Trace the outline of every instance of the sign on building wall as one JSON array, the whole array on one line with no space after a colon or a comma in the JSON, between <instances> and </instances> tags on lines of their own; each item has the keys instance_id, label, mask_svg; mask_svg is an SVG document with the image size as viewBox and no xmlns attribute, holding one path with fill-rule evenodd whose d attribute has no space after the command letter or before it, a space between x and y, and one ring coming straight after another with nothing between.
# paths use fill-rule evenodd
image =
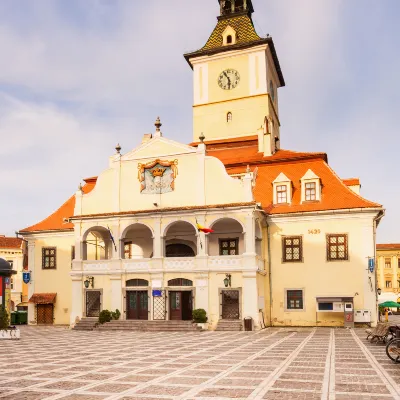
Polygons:
<instances>
[{"instance_id":1,"label":"sign on building wall","mask_svg":"<svg viewBox=\"0 0 400 400\"><path fill-rule=\"evenodd\" d=\"M31 277L31 273L29 272L23 272L22 274L23 278L23 282L26 284L28 284L30 281Z\"/></svg>"},{"instance_id":2,"label":"sign on building wall","mask_svg":"<svg viewBox=\"0 0 400 400\"><path fill-rule=\"evenodd\" d=\"M373 273L374 269L374 260L373 258L369 258L368 263L368 267L370 272Z\"/></svg>"},{"instance_id":3,"label":"sign on building wall","mask_svg":"<svg viewBox=\"0 0 400 400\"><path fill-rule=\"evenodd\" d=\"M160 290L154 290L152 291L153 297L162 297L162 291Z\"/></svg>"}]
</instances>

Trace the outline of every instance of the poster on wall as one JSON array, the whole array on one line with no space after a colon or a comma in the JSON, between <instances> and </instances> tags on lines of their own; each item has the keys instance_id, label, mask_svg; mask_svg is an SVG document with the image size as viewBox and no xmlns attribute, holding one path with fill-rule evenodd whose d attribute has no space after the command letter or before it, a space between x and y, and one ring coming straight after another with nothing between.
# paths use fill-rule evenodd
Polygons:
<instances>
[{"instance_id":1,"label":"poster on wall","mask_svg":"<svg viewBox=\"0 0 400 400\"><path fill-rule=\"evenodd\" d=\"M5 287L4 293L5 291L4 296L5 300L4 305L7 311L10 312L11 310L11 281L10 277L5 277L5 283L4 287Z\"/></svg>"}]
</instances>

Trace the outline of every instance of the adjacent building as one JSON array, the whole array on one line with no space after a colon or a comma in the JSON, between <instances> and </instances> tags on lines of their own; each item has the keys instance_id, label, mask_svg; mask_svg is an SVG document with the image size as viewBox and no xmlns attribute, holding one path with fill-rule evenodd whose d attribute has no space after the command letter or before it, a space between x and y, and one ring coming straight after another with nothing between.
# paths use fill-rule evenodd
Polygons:
<instances>
[{"instance_id":1,"label":"adjacent building","mask_svg":"<svg viewBox=\"0 0 400 400\"><path fill-rule=\"evenodd\" d=\"M222 320L240 320L251 316L256 329L265 325L284 326L343 326L345 318L352 323L354 310L367 311L372 324L376 322L377 285L374 271L368 269L368 260L375 258L375 232L383 213L382 206L361 197L359 179L340 179L330 167L326 153L297 152L281 148L278 89L286 85L272 37L259 37L254 27L252 17L254 10L251 0L220 0L220 14L215 28L206 44L200 50L184 55L193 72L193 139L189 145L171 140L162 134L160 119L155 122L155 133L145 135L138 146L124 153L119 145L108 161L108 168L95 177L89 178L58 210L43 221L19 232L28 243L32 282L29 286L29 319L31 323L74 324L83 317L97 316L101 309L121 310L121 319L190 320L193 308L205 308L213 328Z\"/></svg>"},{"instance_id":2,"label":"adjacent building","mask_svg":"<svg viewBox=\"0 0 400 400\"><path fill-rule=\"evenodd\" d=\"M27 296L28 294L27 285L23 283L22 276L23 269L26 264L25 243L21 238L11 237L7 237L4 235L0 235L0 257L8 262L16 273L10 277L10 287L11 291L10 306L11 311L17 310L17 306L21 310L27 307Z\"/></svg>"},{"instance_id":3,"label":"adjacent building","mask_svg":"<svg viewBox=\"0 0 400 400\"><path fill-rule=\"evenodd\" d=\"M400 297L400 243L395 244L377 244L377 265L378 285L382 291L382 298L389 298L395 301Z\"/></svg>"}]
</instances>

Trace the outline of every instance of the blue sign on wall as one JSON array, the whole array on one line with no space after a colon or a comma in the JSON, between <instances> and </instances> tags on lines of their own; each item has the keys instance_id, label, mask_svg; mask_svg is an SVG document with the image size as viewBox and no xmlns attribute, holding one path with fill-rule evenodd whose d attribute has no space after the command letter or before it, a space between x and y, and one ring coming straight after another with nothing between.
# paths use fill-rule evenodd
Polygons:
<instances>
[{"instance_id":1,"label":"blue sign on wall","mask_svg":"<svg viewBox=\"0 0 400 400\"><path fill-rule=\"evenodd\" d=\"M160 290L153 290L152 293L153 297L162 297L162 291Z\"/></svg>"},{"instance_id":2,"label":"blue sign on wall","mask_svg":"<svg viewBox=\"0 0 400 400\"><path fill-rule=\"evenodd\" d=\"M374 258L370 258L368 261L368 264L369 270L372 274L374 270Z\"/></svg>"},{"instance_id":3,"label":"blue sign on wall","mask_svg":"<svg viewBox=\"0 0 400 400\"><path fill-rule=\"evenodd\" d=\"M23 281L26 285L27 284L30 282L31 277L31 273L29 272L23 272Z\"/></svg>"}]
</instances>

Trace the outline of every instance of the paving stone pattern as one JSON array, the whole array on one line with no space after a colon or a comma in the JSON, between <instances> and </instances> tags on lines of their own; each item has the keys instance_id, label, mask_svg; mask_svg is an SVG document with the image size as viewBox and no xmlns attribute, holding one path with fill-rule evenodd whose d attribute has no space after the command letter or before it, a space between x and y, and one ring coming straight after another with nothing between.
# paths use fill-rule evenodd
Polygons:
<instances>
[{"instance_id":1,"label":"paving stone pattern","mask_svg":"<svg viewBox=\"0 0 400 400\"><path fill-rule=\"evenodd\" d=\"M113 399L135 400L144 399L150 400L171 399L186 400L217 399L237 399L312 400L316 399L349 400L400 399L400 364L394 364L386 356L384 346L368 343L362 330L355 330L320 328L271 328L256 332L83 332L53 327L23 327L21 341L1 341L0 346L0 400L36 400L47 399L90 400Z\"/></svg>"}]
</instances>

